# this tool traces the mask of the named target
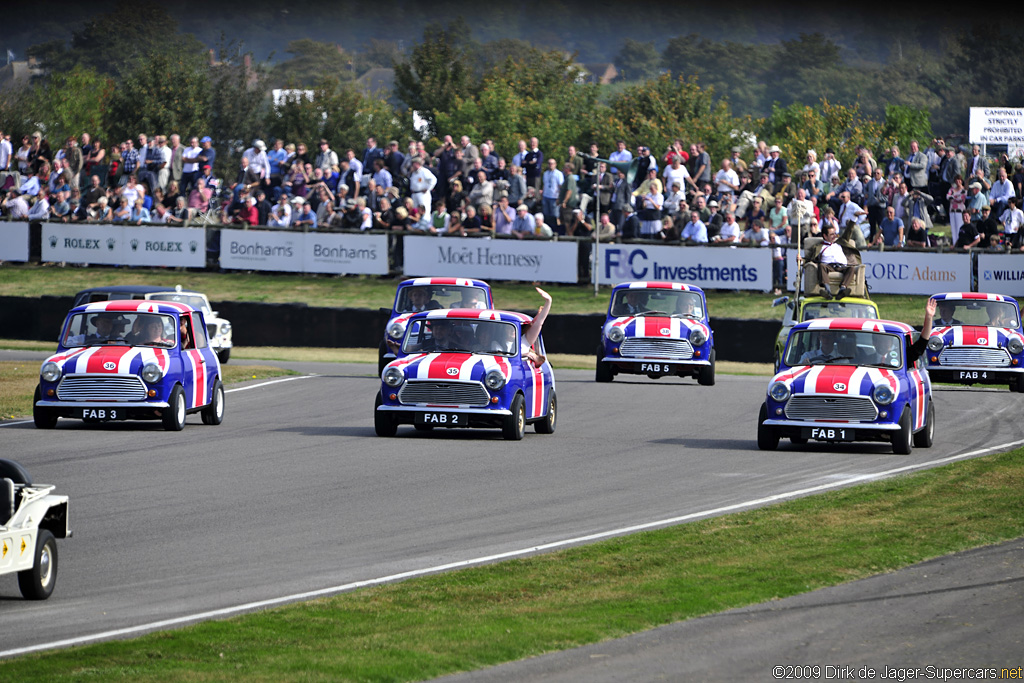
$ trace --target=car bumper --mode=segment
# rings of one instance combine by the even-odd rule
[[[702,367],[708,367],[712,363],[706,359],[680,359],[676,360],[669,358],[624,358],[620,356],[611,356],[605,355],[601,360],[614,366],[618,371],[630,374],[679,375],[687,376],[692,374]]]
[[[511,414],[511,410],[500,408],[467,408],[436,406],[398,406],[380,405],[375,410],[387,413],[396,424],[409,425],[429,424],[433,426],[443,426],[451,428],[489,428],[500,427]],[[424,420],[424,415],[458,415],[465,418],[466,423],[457,425],[449,424],[436,420]]]
[[[933,381],[968,384],[1004,384],[1016,382],[1024,372],[1024,368],[1019,368],[1006,367],[1000,368],[957,366],[928,366],[929,377]]]

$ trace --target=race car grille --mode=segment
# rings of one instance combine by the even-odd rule
[[[1004,349],[1000,348],[970,347],[950,347],[945,349],[940,353],[939,360],[940,365],[961,366],[992,367],[1004,367],[1010,365],[1010,358]]]
[[[138,376],[113,375],[109,376],[66,376],[60,382],[57,388],[57,396],[59,400],[74,401],[141,401],[146,399],[146,387]]]
[[[786,406],[785,413],[787,418],[799,420],[833,420],[856,421],[874,421],[877,417],[877,410],[870,398],[865,396],[799,395],[792,397]]]
[[[424,404],[474,406],[487,406],[490,398],[486,388],[479,382],[457,382],[416,380],[406,382],[399,392],[399,401],[404,404]]]
[[[216,337],[218,332],[217,324],[208,324],[207,327],[208,336],[211,340]]]
[[[653,338],[630,338],[623,341],[620,347],[620,354],[624,357],[649,357],[683,359],[690,359],[693,355],[693,348],[688,340]]]

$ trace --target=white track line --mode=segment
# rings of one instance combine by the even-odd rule
[[[451,570],[470,567],[652,529],[719,515],[868,481],[975,457],[989,452],[1008,449],[1024,445],[1023,439],[918,464],[896,468],[872,474],[857,475],[835,482],[768,496],[758,499],[675,517],[548,543],[521,549],[394,574],[386,576],[209,611],[83,636],[1,651],[0,659],[45,650],[81,645],[92,642],[137,635],[156,630],[248,612],[293,602],[302,601]]]
[[[225,390],[225,394],[263,387],[283,382],[312,378],[320,375],[314,375],[293,376],[264,382],[248,386]],[[32,420],[9,422],[0,423],[0,427],[6,427],[27,424],[32,424]]]

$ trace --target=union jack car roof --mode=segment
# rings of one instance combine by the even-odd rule
[[[192,312],[196,310],[187,304],[158,300],[112,300],[90,303],[73,308],[69,313],[76,313],[85,312],[89,313],[108,312],[136,313],[140,312],[151,313],[163,313],[167,314]]]
[[[681,291],[685,291],[704,292],[701,288],[696,286],[682,283],[659,281],[635,281],[633,282],[625,282],[614,286],[613,291],[624,289],[667,289]]]
[[[978,292],[950,292],[948,293],[937,293],[930,297],[936,300],[981,300],[1017,303],[1013,297],[1003,295]]]
[[[424,319],[469,319],[514,322],[525,324],[532,322],[533,318],[528,315],[516,312],[493,309],[469,309],[455,308],[453,309],[440,309],[424,311],[409,315],[409,320]]]
[[[489,288],[489,283],[480,280],[464,278],[442,277],[419,277],[405,280],[399,283],[399,287],[414,286],[437,285],[470,286]]]
[[[855,331],[882,332],[898,334],[910,334],[916,331],[913,327],[901,322],[883,320],[856,318],[821,318],[795,324],[791,333],[804,330],[820,330],[825,329]]]

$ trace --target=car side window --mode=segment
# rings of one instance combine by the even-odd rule
[[[203,326],[197,324],[192,327],[194,335],[195,347],[199,349],[206,348],[208,344],[206,331]]]
[[[794,314],[795,304],[791,301],[786,307],[783,321],[783,325],[786,326],[794,324]]]
[[[181,349],[191,349],[195,348],[193,329],[191,322],[190,317],[186,315],[182,315],[180,318],[181,334]]]

